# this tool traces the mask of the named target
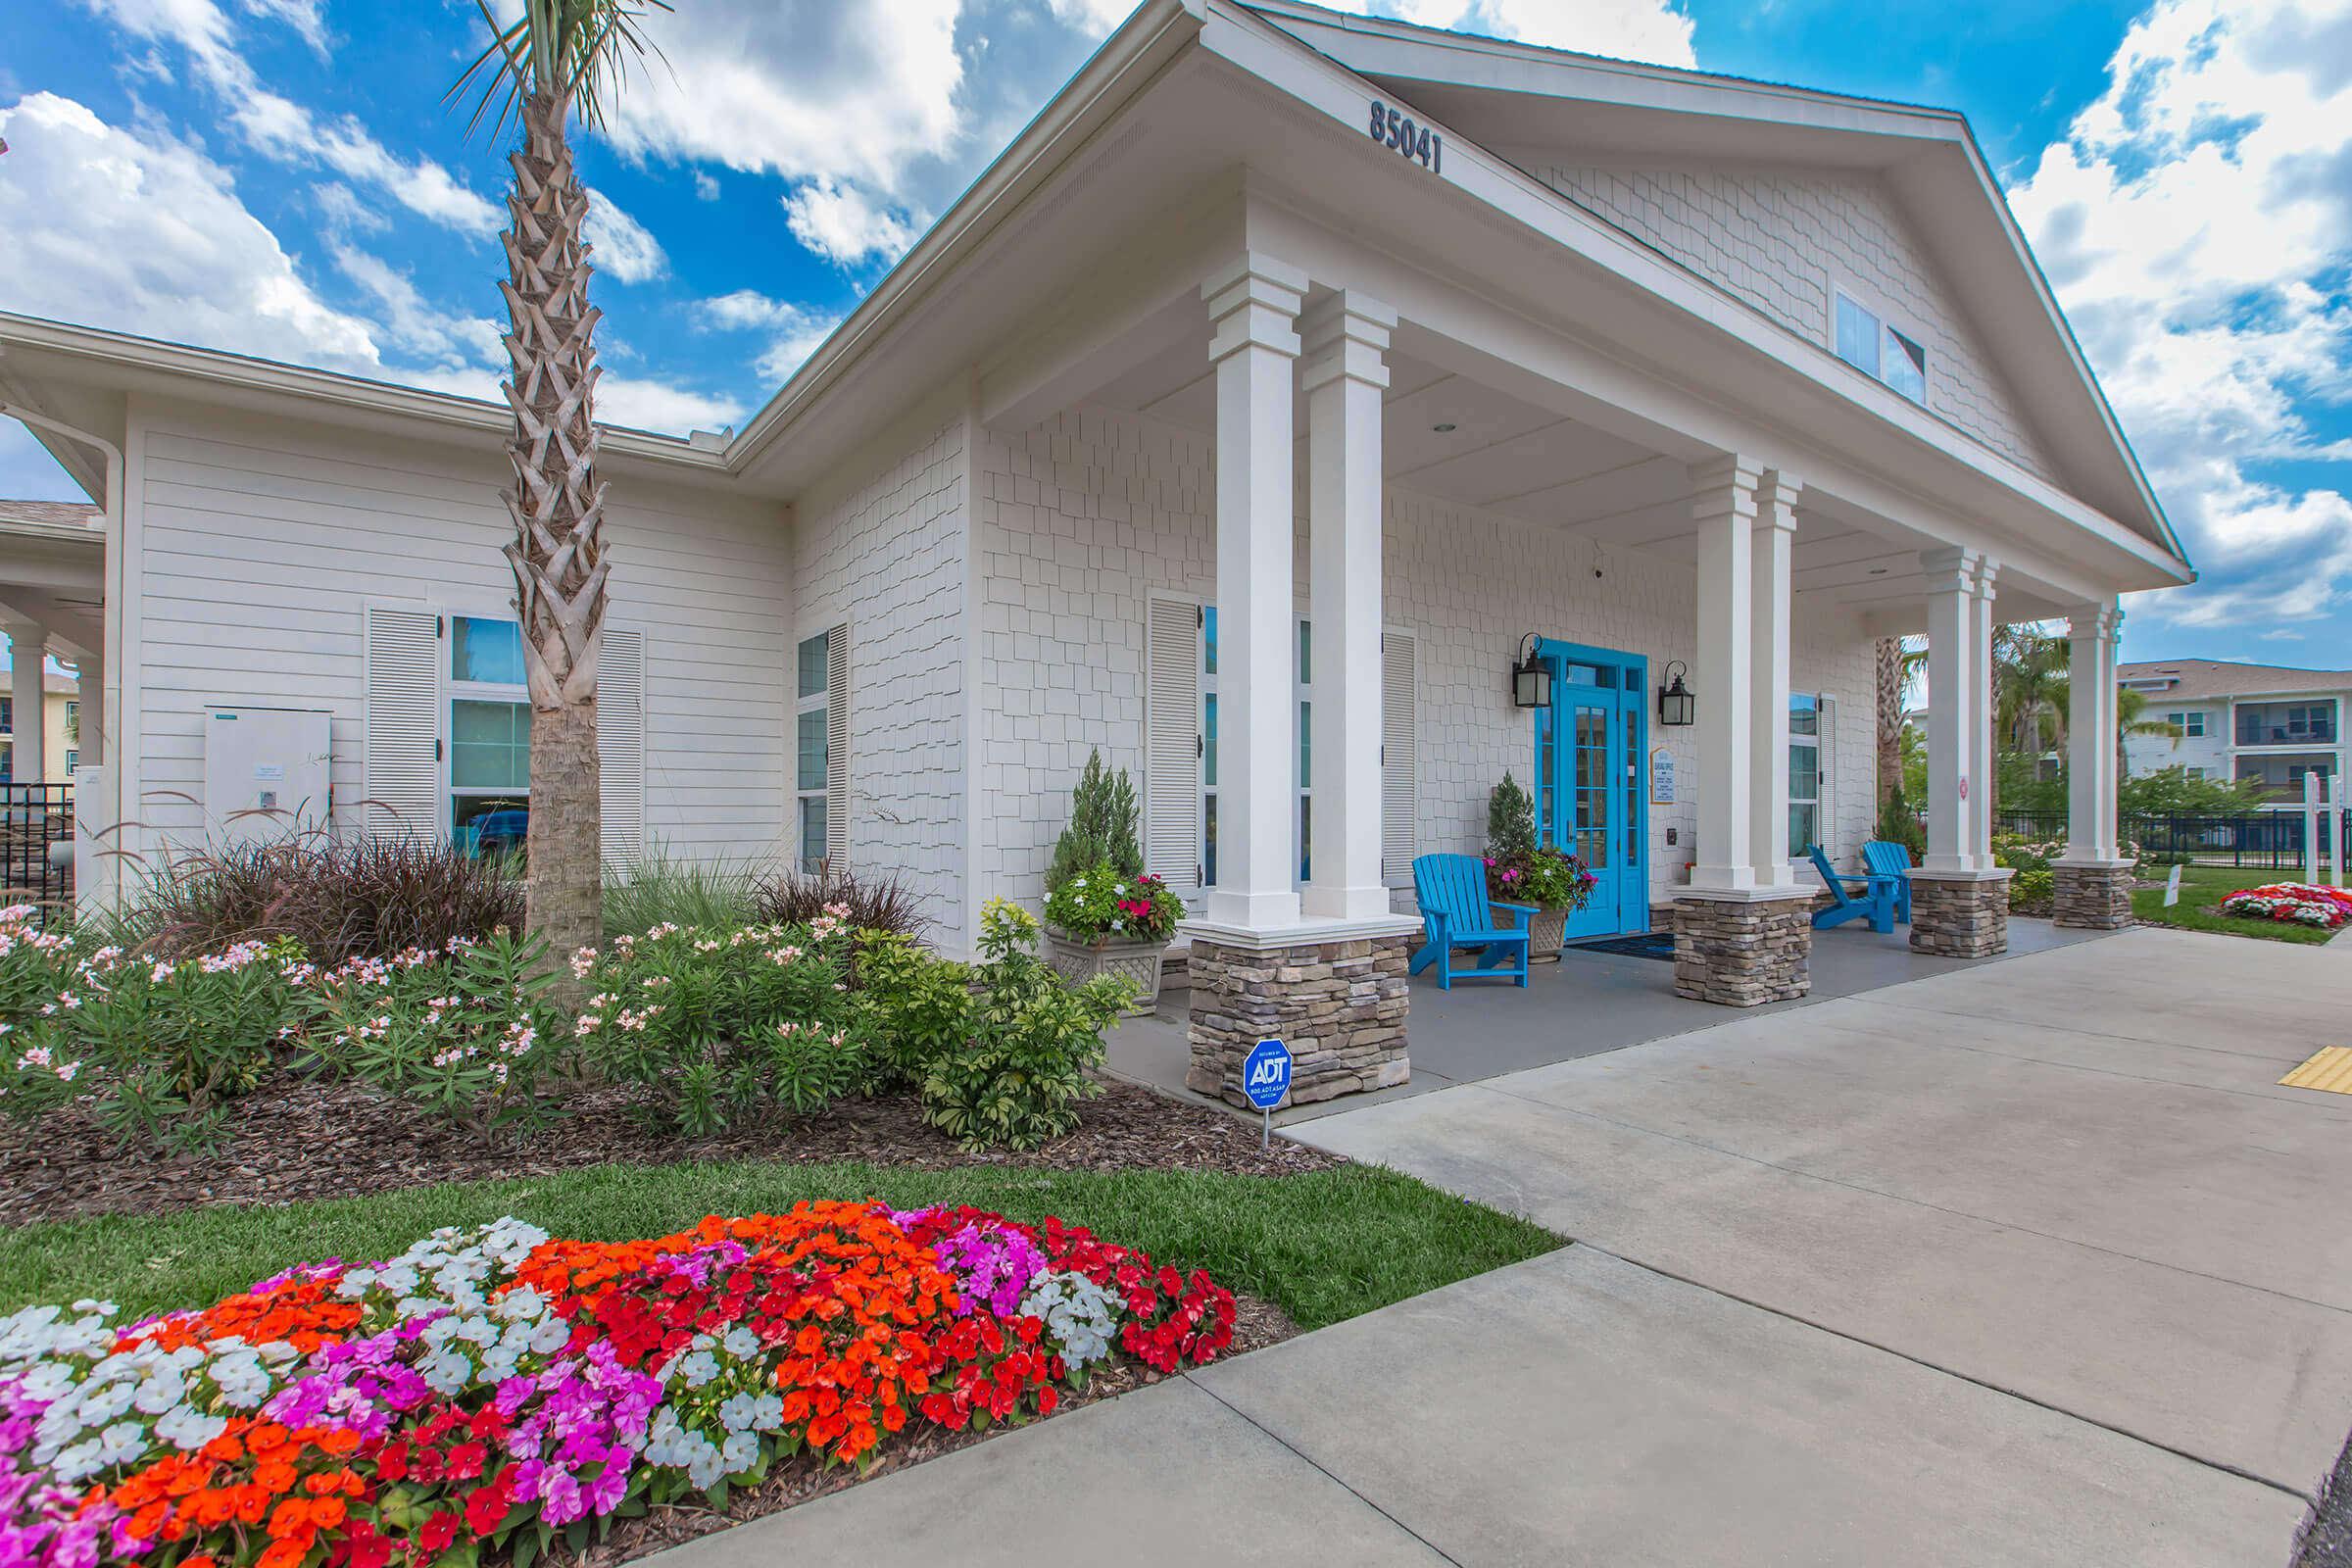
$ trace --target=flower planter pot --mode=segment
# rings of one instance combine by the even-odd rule
[[[1556,962],[1560,959],[1566,922],[1572,911],[1566,908],[1541,908],[1529,918],[1530,942],[1530,957],[1532,962]]]
[[[1109,940],[1098,945],[1075,938],[1049,927],[1045,933],[1046,957],[1053,968],[1074,986],[1106,974],[1123,978],[1139,989],[1139,997],[1123,1011],[1122,1016],[1144,1016],[1154,1012],[1161,983],[1163,960],[1168,944],[1161,940],[1140,941]]]

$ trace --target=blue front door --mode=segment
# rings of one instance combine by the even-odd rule
[[[1589,903],[1566,923],[1569,941],[1648,929],[1646,774],[1646,668],[1641,658],[1545,640],[1540,649],[1553,672],[1553,703],[1536,713],[1537,806],[1541,840],[1578,857],[1596,880]]]

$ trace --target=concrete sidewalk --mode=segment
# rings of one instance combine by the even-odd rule
[[[2037,1563],[2278,1564],[2352,1416],[2352,1231],[2339,1218],[2352,1170],[2352,1101],[2275,1085],[2352,1011],[2352,952],[2146,930],[1317,1120],[1295,1134],[1534,1216],[1586,1243],[1002,1439],[683,1548],[681,1568],[851,1552],[874,1564],[1027,1562],[1096,1551],[1137,1562]]]

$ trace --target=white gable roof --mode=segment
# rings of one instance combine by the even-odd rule
[[[1879,176],[1936,258],[1978,340],[2001,371],[2043,445],[2057,458],[2067,489],[2179,556],[2181,548],[1961,114],[1564,51],[1336,12],[1296,0],[1241,0],[1299,41],[1494,152],[1544,146],[1592,156],[1862,171]]]

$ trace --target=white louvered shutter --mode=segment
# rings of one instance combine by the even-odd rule
[[[1384,882],[1392,886],[1410,885],[1417,837],[1415,636],[1392,630],[1383,634],[1382,776],[1382,873]]]
[[[836,874],[848,867],[850,772],[849,682],[850,674],[850,628],[846,623],[831,628],[827,635],[826,858]]]
[[[1190,889],[1200,885],[1201,842],[1200,609],[1189,603],[1153,597],[1148,607],[1147,736],[1145,797],[1146,868],[1175,888]]]
[[[368,606],[365,613],[366,715],[362,815],[364,829],[374,836],[439,838],[438,678],[441,621],[431,611]]]
[[[608,627],[603,634],[597,671],[597,736],[601,793],[601,843],[604,859],[623,867],[638,862],[644,852],[645,789],[645,726],[644,633],[637,631],[617,631]]]

